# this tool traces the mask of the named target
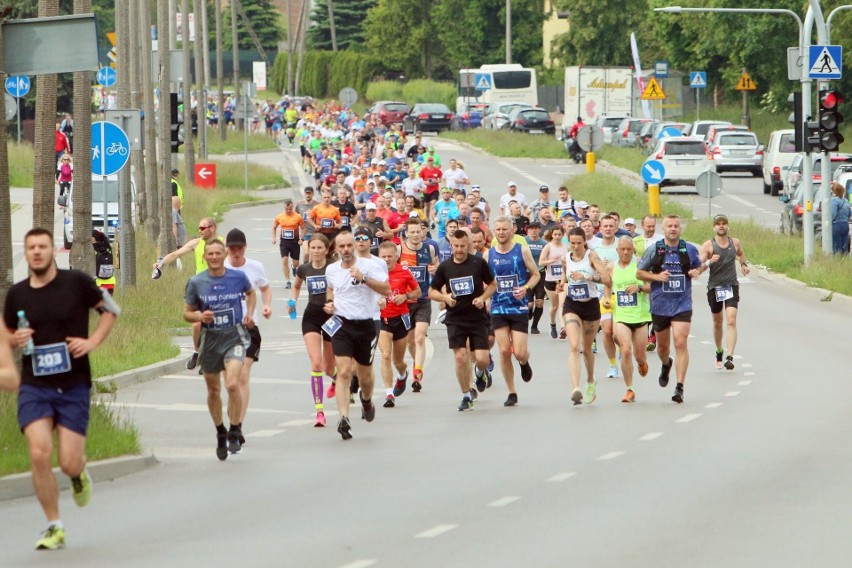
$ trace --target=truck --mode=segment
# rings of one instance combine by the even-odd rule
[[[623,117],[631,116],[635,91],[634,70],[630,67],[596,67],[570,66],[565,68],[564,106],[563,133],[567,134],[577,117],[581,117],[586,124],[599,123],[601,118],[608,116]]]

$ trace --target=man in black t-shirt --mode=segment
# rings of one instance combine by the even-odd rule
[[[337,198],[330,203],[339,210],[342,223],[341,232],[351,232],[352,228],[352,221],[358,214],[357,210],[353,202],[349,200],[349,192],[343,185],[338,185],[336,193]]]
[[[456,374],[464,397],[458,411],[470,410],[473,406],[471,389],[470,352],[474,355],[477,378],[484,375],[489,386],[492,381],[487,367],[489,363],[488,324],[486,302],[495,292],[496,284],[491,269],[483,259],[469,254],[470,238],[465,230],[457,230],[450,237],[453,256],[438,266],[429,289],[429,299],[438,302],[444,302],[447,307],[446,322],[449,347],[453,350],[456,364]]]
[[[91,481],[85,469],[85,446],[89,412],[91,377],[88,355],[106,339],[120,310],[108,294],[103,294],[90,277],[76,270],[60,270],[56,267],[53,236],[48,230],[36,228],[26,234],[24,244],[30,277],[10,287],[4,306],[4,323],[11,333],[10,346],[23,349],[22,380],[18,398],[18,421],[29,447],[34,490],[50,525],[36,544],[36,549],[54,549],[64,546],[64,528],[59,518],[57,483],[51,468],[53,433],[56,429],[60,469],[71,478],[73,497],[78,506],[86,506],[91,496]],[[96,328],[90,336],[88,330],[90,308],[100,313]]]

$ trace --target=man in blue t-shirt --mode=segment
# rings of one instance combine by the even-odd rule
[[[439,240],[447,235],[446,224],[449,219],[458,219],[459,215],[458,205],[452,197],[452,190],[447,187],[441,188],[441,199],[435,203],[433,215],[434,219],[437,223],[438,233]]]

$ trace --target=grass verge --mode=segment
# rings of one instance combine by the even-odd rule
[[[563,143],[551,136],[541,135],[535,135],[499,130],[473,129],[475,130],[442,132],[439,136],[466,143],[478,147],[491,154],[498,157],[541,158],[568,159]]]
[[[623,219],[630,217],[640,219],[648,212],[648,203],[646,194],[640,192],[624,183],[615,175],[606,173],[580,174],[572,177],[568,186],[574,199],[586,201],[590,204],[597,204],[605,211],[617,211]],[[661,208],[667,214],[676,214],[686,218],[692,215],[690,210],[683,206],[662,196]]]
[[[609,145],[604,145],[596,154],[596,158],[600,158],[615,166],[620,167],[635,173],[639,174],[644,163],[647,158],[639,149],[626,147],[617,147]]]
[[[208,131],[208,154],[215,154],[239,153],[245,151],[245,142],[244,133],[236,131],[228,131],[226,141],[220,139],[218,130],[211,128]],[[248,147],[249,151],[272,150],[277,148],[276,142],[268,136],[264,134],[250,134],[248,138]]]
[[[20,187],[29,188],[33,187],[33,177],[34,151],[32,145],[25,143],[9,142],[7,146],[8,151],[9,171],[9,179],[10,187]]]
[[[245,186],[245,166],[243,162],[219,160],[214,160],[217,165],[217,189],[212,192],[223,190],[243,190]],[[248,170],[249,189],[255,189],[266,186],[283,187],[289,186],[289,182],[275,169],[267,166],[249,163]]]

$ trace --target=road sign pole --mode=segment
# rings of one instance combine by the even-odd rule
[[[20,98],[16,98],[17,112],[16,111],[17,118],[16,116],[17,124],[17,143],[20,144],[21,142],[21,122],[20,118],[21,110]]]
[[[648,184],[648,202],[649,214],[657,217],[661,217],[660,198],[660,186],[657,184]]]
[[[243,82],[243,104],[244,126],[244,163],[245,191],[248,195],[248,132],[251,122],[248,116],[250,84],[249,82]]]
[[[696,121],[700,120],[700,93],[701,89],[695,89],[696,93]]]

